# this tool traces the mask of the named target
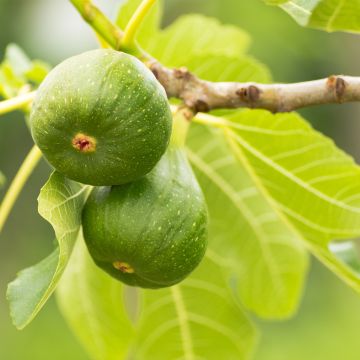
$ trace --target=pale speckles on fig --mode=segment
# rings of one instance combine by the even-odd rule
[[[167,104],[166,97],[156,96],[158,92],[157,85],[150,78],[151,72],[128,55],[110,50],[94,50],[66,60],[53,70],[51,80],[43,83],[32,110],[32,132],[35,139],[44,149],[45,145],[50,149],[44,155],[52,165],[71,179],[87,184],[96,185],[109,185],[126,183],[146,174],[157,162],[165,150],[171,130],[171,117],[168,109],[163,107]],[[83,152],[92,146],[86,141],[78,140],[76,144],[71,143],[77,132],[95,137],[97,141],[96,156],[84,156]],[[54,131],[49,131],[49,136],[45,136],[43,130],[48,125]],[[146,103],[141,99],[145,97],[155,99],[150,104]],[[84,171],[84,159],[87,163],[89,171]],[[68,157],[71,150],[72,160]],[[36,105],[43,105],[42,110]],[[158,117],[154,112],[162,114]],[[59,141],[59,145],[54,145]]]

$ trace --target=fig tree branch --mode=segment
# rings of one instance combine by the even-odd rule
[[[168,69],[155,60],[147,64],[159,81],[164,87],[168,96],[182,99],[185,105],[197,112],[207,112],[211,110],[224,108],[231,109],[246,107],[251,108],[266,109],[273,112],[286,112],[314,105],[360,101],[360,77],[342,76],[331,76],[325,79],[289,84],[271,84],[224,82],[212,82],[201,80],[185,68],[175,69]]]
[[[207,112],[214,109],[225,108],[232,109],[245,107],[252,108],[265,109],[275,112],[285,112],[320,104],[340,103],[360,101],[360,77],[340,76],[331,76],[325,79],[291,84],[268,84],[225,82],[211,82],[200,79],[184,68],[176,69],[170,69],[164,66],[140,49],[137,45],[133,44],[132,52],[145,62],[166,90],[168,97],[175,97],[181,99],[185,105],[195,112]],[[94,29],[100,35],[114,48],[118,50],[122,49],[123,32],[106,17],[99,9],[94,6],[90,0],[70,0],[75,6],[83,17]]]

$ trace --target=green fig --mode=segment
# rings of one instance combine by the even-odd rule
[[[160,161],[150,173],[141,179],[128,184],[109,187],[94,188],[85,205],[82,217],[84,238],[91,255],[96,264],[112,276],[130,285],[148,288],[159,288],[173,285],[181,281],[193,271],[203,258],[206,249],[208,216],[206,204],[200,187],[187,160],[185,153],[182,149],[170,146]]]
[[[167,148],[171,132],[171,114],[165,91],[149,69],[141,62],[131,55],[108,49],[99,49],[86,52],[68,59],[61,63],[52,70],[38,89],[30,116],[31,131],[35,142],[53,167],[69,178],[89,185],[115,185],[130,182],[147,174],[159,160]]]

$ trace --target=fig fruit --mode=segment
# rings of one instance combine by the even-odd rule
[[[60,172],[71,179],[90,185],[115,185],[130,182],[147,174],[159,160],[167,148],[171,132],[171,114],[165,91],[149,69],[141,62],[131,55],[108,49],[99,49],[86,52],[68,59],[61,63],[52,70],[38,89],[32,108],[30,119],[31,129],[34,140],[50,164]]]
[[[192,272],[202,259],[206,250],[208,217],[206,204],[200,187],[194,175],[183,150],[170,146],[160,161],[152,171],[144,177],[131,183],[117,186],[94,188],[85,205],[82,217],[84,238],[91,256],[97,265],[114,277],[129,285],[147,288],[158,288],[170,286],[179,282]]]

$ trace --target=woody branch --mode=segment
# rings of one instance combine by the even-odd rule
[[[273,112],[286,112],[306,107],[322,104],[353,102],[360,101],[360,77],[342,76],[331,76],[325,79],[289,84],[269,84],[226,82],[211,82],[202,80],[184,68],[176,69],[170,69],[164,66],[143,51],[135,44],[133,49],[126,49],[145,62],[166,90],[168,97],[175,97],[181,99],[188,108],[195,112],[206,112],[214,109],[225,108],[235,109],[245,107],[261,109],[266,109]],[[116,49],[122,49],[123,32],[115,25],[89,0],[70,0],[83,17],[96,32],[112,46]]]

